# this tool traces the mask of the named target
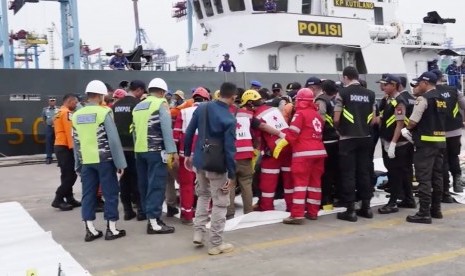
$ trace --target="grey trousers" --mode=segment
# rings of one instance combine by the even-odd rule
[[[227,215],[234,216],[235,212],[235,206],[234,202],[235,196],[235,187],[239,184],[241,190],[241,194],[243,203],[243,209],[244,215],[253,211],[252,203],[253,199],[252,185],[254,172],[252,165],[252,159],[246,159],[244,160],[236,160],[236,177],[230,191],[230,204],[227,211]]]
[[[196,192],[198,198],[195,218],[194,219],[194,231],[198,232],[207,233],[206,225],[208,222],[210,201],[212,200],[213,205],[211,213],[211,222],[209,242],[209,248],[222,244],[223,240],[222,235],[225,227],[227,207],[229,206],[230,199],[229,196],[229,192],[225,193],[221,189],[227,181],[227,174],[220,174],[213,172],[198,170],[196,174],[197,179]]]

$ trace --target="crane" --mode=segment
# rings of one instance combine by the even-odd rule
[[[48,44],[47,35],[39,35],[32,32],[28,32],[24,30],[21,30],[16,33],[10,33],[10,44],[12,45],[12,49],[11,53],[14,58],[15,56],[15,61],[23,61],[27,70],[29,67],[29,62],[32,61],[32,56],[34,57],[35,67],[37,70],[39,67],[39,54],[45,51],[39,46]],[[19,46],[16,48],[21,50],[24,52],[15,55],[14,51],[15,47],[14,46],[15,40]],[[31,49],[33,50],[33,54],[30,54],[29,51]]]

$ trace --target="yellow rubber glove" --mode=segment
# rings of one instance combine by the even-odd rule
[[[252,159],[252,168],[254,171],[258,158],[259,158],[261,153],[260,150],[256,149],[254,151],[254,157]]]
[[[273,152],[273,157],[277,160],[282,150],[289,144],[287,140],[283,139],[280,139],[277,144]]]
[[[167,157],[167,165],[168,169],[172,170],[173,169],[174,161],[174,154],[168,154]]]

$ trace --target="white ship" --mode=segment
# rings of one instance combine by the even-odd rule
[[[217,67],[224,53],[229,53],[233,61],[240,67],[240,71],[249,72],[333,74],[341,72],[345,66],[354,66],[363,74],[380,74],[388,72],[412,76],[417,75],[427,70],[428,62],[437,57],[438,51],[443,49],[446,42],[446,27],[441,17],[425,20],[436,24],[427,23],[409,24],[400,21],[395,17],[399,2],[395,0],[362,1],[354,0],[278,0],[276,13],[267,13],[264,6],[265,0],[189,0],[193,7],[198,24],[188,56],[187,64],[197,67]]]

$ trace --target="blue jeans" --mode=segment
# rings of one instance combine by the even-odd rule
[[[82,217],[84,221],[92,221],[96,219],[95,212],[97,204],[97,191],[99,184],[101,185],[104,198],[105,198],[104,211],[104,220],[116,221],[119,219],[118,206],[118,201],[119,187],[116,172],[116,168],[112,161],[107,161],[96,164],[92,164],[82,165],[81,173],[82,189],[83,196],[82,199]]]
[[[46,138],[45,142],[46,148],[46,158],[52,158],[52,156],[54,149],[55,136],[54,129],[52,126],[48,125],[46,127],[46,134],[45,132]]]
[[[144,153],[137,153],[136,158],[138,181],[142,211],[145,213],[148,219],[161,218],[162,210],[162,206],[164,199],[168,172],[166,164],[162,162],[162,160],[160,152],[148,152]]]

